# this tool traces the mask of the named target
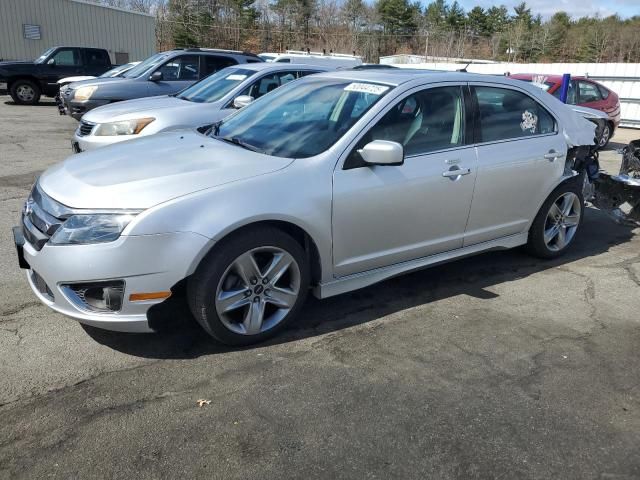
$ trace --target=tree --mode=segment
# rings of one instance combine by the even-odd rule
[[[385,32],[392,34],[411,34],[415,32],[417,27],[415,20],[416,5],[409,4],[407,0],[379,0],[377,7]]]
[[[454,0],[453,4],[449,8],[447,14],[446,20],[447,24],[455,30],[459,29],[464,26],[465,22],[465,13],[463,9],[460,5],[457,0]]]
[[[489,33],[488,17],[486,13],[482,7],[476,6],[468,13],[467,18],[467,23],[470,30],[472,34],[476,36],[485,35]]]

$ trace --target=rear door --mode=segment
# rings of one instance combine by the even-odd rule
[[[99,76],[111,68],[110,58],[105,50],[95,49],[86,49],[83,51],[84,57],[84,71],[86,75]]]
[[[510,86],[486,83],[474,83],[471,87],[472,95],[476,104],[476,122],[475,137],[478,166],[474,195],[464,242],[466,246],[525,232],[543,201],[563,173],[567,149],[566,143],[559,132],[557,121],[549,111],[525,92]]]
[[[201,58],[201,78],[204,78],[220,70],[229,66],[237,65],[238,63],[234,58],[230,57],[215,55],[203,55]]]

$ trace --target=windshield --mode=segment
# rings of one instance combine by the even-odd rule
[[[169,54],[163,53],[159,53],[150,57],[143,61],[135,67],[129,70],[122,75],[125,78],[136,78],[145,72],[150,68],[158,64],[167,58]]]
[[[233,67],[227,67],[183,90],[177,97],[178,98],[198,103],[211,103],[219,100],[235,87],[247,78],[257,73],[251,70]]]
[[[291,158],[306,158],[322,153],[337,141],[378,101],[392,88],[388,86],[373,83],[355,82],[339,79],[306,77],[307,78],[282,87],[250,104],[212,130],[214,135],[223,139],[269,155]]]
[[[46,59],[55,49],[55,47],[52,47],[45,51],[41,56],[36,59],[34,63],[39,63],[37,64],[43,63]]]

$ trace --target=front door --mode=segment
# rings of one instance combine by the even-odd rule
[[[465,143],[465,109],[461,85],[416,90],[409,94],[391,108],[362,137],[342,165],[338,165],[334,174],[333,197],[333,239],[335,274],[341,276],[357,273],[462,247],[464,234],[472,198],[476,167],[475,149]],[[405,155],[404,164],[399,166],[368,166],[356,151],[372,140],[387,140],[403,144]]]
[[[196,82],[199,78],[200,73],[199,57],[196,55],[181,55],[171,59],[156,70],[162,72],[162,77],[159,81],[153,82],[149,82],[149,96],[166,95],[176,93]]]
[[[478,169],[474,197],[464,242],[466,246],[525,232],[537,211],[563,172],[567,150],[566,142],[558,131],[556,120],[541,104],[522,91],[504,86],[477,85],[472,87],[472,95],[476,96],[478,108],[477,152],[478,158]]]

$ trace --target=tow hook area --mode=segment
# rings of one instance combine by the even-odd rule
[[[610,215],[616,222],[640,225],[640,140],[634,140],[627,146],[623,148],[621,152],[623,156],[619,175],[612,175],[601,171],[592,179],[594,190],[590,200],[594,206]]]

